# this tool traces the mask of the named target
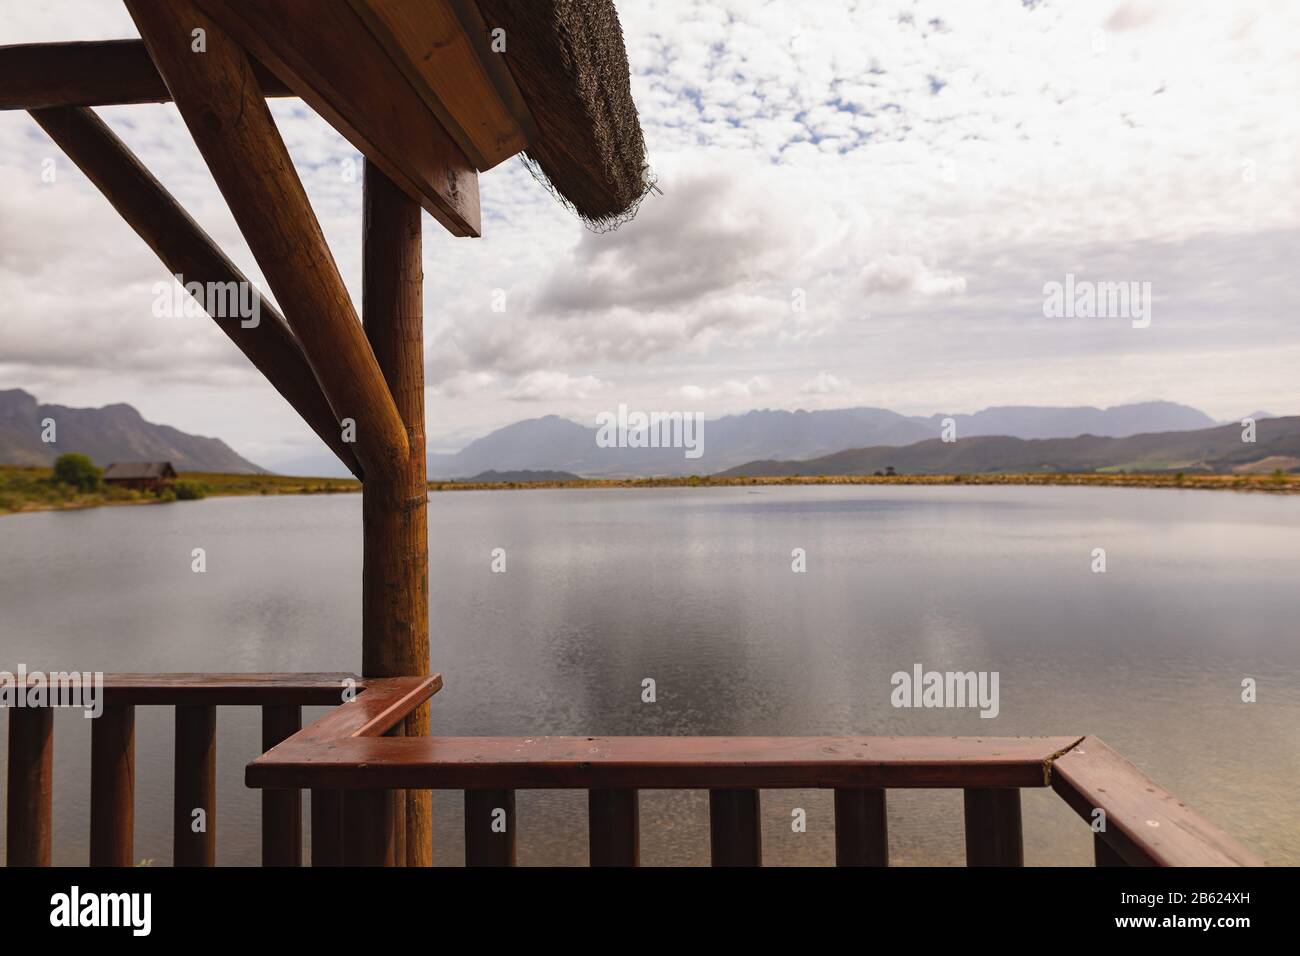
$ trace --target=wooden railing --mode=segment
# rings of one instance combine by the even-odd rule
[[[463,790],[466,865],[514,865],[516,858],[515,792],[520,789],[580,789],[588,791],[590,860],[592,866],[638,865],[640,852],[639,789],[702,789],[710,792],[710,845],[714,866],[761,866],[760,793],[762,789],[834,789],[836,865],[888,866],[887,790],[957,788],[964,791],[966,860],[971,867],[1023,865],[1020,789],[1050,787],[1094,829],[1096,865],[1263,865],[1263,861],[1170,795],[1095,737],[978,738],[968,737],[402,737],[405,718],[442,686],[441,676],[366,680],[343,675],[125,675],[106,678],[106,709],[92,729],[91,864],[131,865],[134,706],[153,703],[177,707],[175,858],[178,865],[212,865],[215,855],[215,827],[193,834],[189,808],[204,807],[214,816],[215,706],[254,705],[263,707],[263,754],[246,767],[246,784],[263,790],[263,865],[298,865],[301,861],[301,790],[311,789],[312,865],[398,865],[405,859],[403,790]],[[10,710],[8,864],[49,865],[52,721],[49,710]],[[301,730],[302,704],[339,704],[344,688],[355,686],[357,696]]]
[[[91,722],[91,780],[89,862],[93,866],[133,866],[136,706],[170,706],[175,708],[175,751],[173,855],[176,866],[212,866],[216,857],[216,709],[221,706],[256,706],[262,709],[262,751],[288,738],[322,729],[341,735],[388,732],[441,686],[441,677],[365,680],[348,673],[107,675],[103,683],[103,712]],[[53,709],[46,707],[6,707],[9,718],[8,797],[6,860],[8,866],[49,866],[52,858]],[[299,790],[267,789],[262,795],[262,863],[267,866],[298,866],[302,860],[302,804]],[[302,706],[342,705],[303,732]],[[193,813],[198,808],[206,815],[205,826],[195,831]]]

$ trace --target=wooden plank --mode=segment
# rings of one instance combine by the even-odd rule
[[[359,692],[366,689],[367,682],[352,673],[187,673],[165,674],[143,673],[112,673],[104,675],[104,702],[109,705],[240,705],[257,706],[273,704],[330,705],[341,703],[345,688],[351,687]]]
[[[854,788],[838,788],[834,795],[836,866],[841,867],[888,867],[889,856],[886,791],[882,789]]]
[[[299,867],[302,862],[302,793],[300,789],[279,790],[267,789],[262,792],[262,866],[267,867]],[[301,705],[267,705],[262,707],[262,752],[268,751],[301,730]]]
[[[53,709],[44,707],[9,708],[7,788],[6,866],[51,866],[53,735]]]
[[[428,607],[428,544],[425,439],[421,211],[419,205],[395,185],[376,165],[366,160],[364,178],[363,261],[363,318],[365,332],[406,429],[409,454],[405,466],[395,472],[371,476],[363,486],[363,672],[369,677],[392,677],[428,674],[430,663]],[[432,805],[429,791],[405,791],[405,844],[410,847],[409,866],[432,865]],[[406,729],[413,737],[429,733],[427,702],[406,717]]]
[[[91,735],[90,866],[133,867],[134,783],[134,706],[108,703],[100,716],[93,720]]]
[[[1125,863],[1135,866],[1263,866],[1265,861],[1166,791],[1096,737],[1086,737],[1051,765],[1051,786],[1086,821],[1092,824],[1094,809],[1104,809],[1106,824],[1104,841]]]
[[[174,275],[180,275],[184,283],[199,283],[206,293],[199,301],[221,329],[336,455],[358,478],[363,474],[352,445],[343,440],[340,426],[303,352],[282,316],[254,287],[249,280],[113,132],[90,109],[61,109],[33,111],[33,118],[97,188]],[[206,298],[212,282],[227,288],[248,288],[257,311],[257,324],[246,326],[240,317],[217,318],[219,309]]]
[[[711,864],[715,867],[756,867],[762,865],[760,795],[758,789],[712,789],[710,793],[710,830]]]
[[[343,794],[343,827],[344,865],[351,867],[390,867],[395,865],[397,846],[394,813],[395,805],[392,792],[387,790],[355,790]]]
[[[173,860],[176,867],[210,867],[216,864],[216,707],[211,705],[187,705],[175,707],[174,818]],[[202,810],[202,818],[196,819],[195,810]]]
[[[281,754],[305,747],[309,749],[320,743],[332,743],[355,737],[362,738],[379,737],[403,720],[421,704],[442,688],[442,675],[435,674],[424,677],[382,678],[366,681],[363,693],[335,708],[292,738],[250,764],[246,776],[249,781],[254,777],[253,768],[268,763],[278,763]]]
[[[39,43],[0,46],[0,110],[31,110],[64,107],[88,107],[169,102],[171,97],[143,42],[137,39],[100,41]],[[266,97],[292,97],[292,92],[278,77],[254,61],[252,71]]]
[[[515,791],[511,789],[474,789],[465,791],[464,812],[465,856],[467,867],[511,867],[516,865],[516,836]]]
[[[502,56],[489,50],[486,27],[463,24],[457,6],[448,0],[351,0],[353,8],[452,138],[480,172],[493,167],[527,148],[532,120],[510,73],[500,62]]]
[[[344,865],[343,828],[343,793],[335,790],[314,789],[311,794],[311,867],[337,867]]]
[[[202,10],[279,77],[446,228],[456,236],[479,236],[480,212],[476,169],[352,8],[343,2],[321,4],[315,0],[278,0],[273,4],[249,4],[226,0],[199,0]],[[209,56],[214,45],[209,38]]]
[[[370,740],[317,739],[329,746],[311,746],[301,735],[249,765],[246,779],[249,786],[299,786],[356,787],[363,767],[368,786],[445,789],[500,788],[653,788],[662,789],[848,787],[885,788],[1044,787],[1046,762],[1078,738],[778,737],[441,737]]]
[[[964,790],[966,859],[969,867],[1001,866],[1023,866],[1023,841],[1019,790],[1012,788],[981,788]]]
[[[634,789],[593,789],[588,792],[589,826],[589,864],[594,867],[634,867],[640,865],[639,842],[639,792]]]
[[[389,473],[405,465],[408,452],[406,433],[298,175],[252,74],[248,56],[218,25],[187,0],[159,3],[125,0],[129,10],[192,135],[273,291],[339,421],[355,421],[356,454],[366,474]],[[200,55],[191,51],[191,31],[206,29],[208,49]],[[304,23],[315,24],[323,18],[304,15]],[[317,10],[345,9],[328,3]]]

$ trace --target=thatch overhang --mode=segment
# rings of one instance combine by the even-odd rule
[[[527,155],[553,186],[556,192],[585,219],[597,223],[615,220],[634,210],[650,185],[643,136],[630,85],[629,67],[618,15],[612,0],[475,0],[487,26],[504,28],[508,52],[503,58],[528,107],[537,128],[537,137],[527,147]]]

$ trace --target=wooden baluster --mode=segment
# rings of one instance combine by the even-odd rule
[[[1124,867],[1129,865],[1120,855],[1105,842],[1100,834],[1094,832],[1094,844],[1095,866],[1100,867]]]
[[[464,808],[465,854],[467,866],[516,866],[515,790],[484,789],[480,790],[466,790]]]
[[[101,715],[92,721],[90,860],[92,866],[133,866],[134,786],[134,705],[110,704],[105,706]]]
[[[343,862],[347,867],[395,866],[396,844],[393,791],[388,790],[345,790],[343,797]]]
[[[343,791],[314,789],[311,792],[311,866],[316,867],[333,867],[342,866],[344,861],[342,837],[343,819]]]
[[[968,866],[1023,866],[1023,841],[1019,790],[1014,788],[981,788],[964,790],[966,856]]]
[[[886,793],[883,789],[854,788],[850,789],[836,789],[834,793],[836,865],[840,867],[886,867],[889,860]]]
[[[302,801],[301,790],[279,790],[263,789],[261,794],[262,810],[262,866],[267,867],[299,867],[302,862]],[[301,705],[267,705],[262,707],[262,751],[265,753],[301,729]]]
[[[215,867],[216,845],[216,707],[209,705],[177,705],[175,709],[175,758],[173,834],[173,862],[176,867]],[[196,832],[195,827],[201,824],[202,828]]]
[[[757,789],[722,789],[710,791],[710,825],[712,865],[716,867],[762,866],[760,798]]]
[[[590,789],[589,794],[589,851],[590,865],[594,867],[613,866],[635,867],[639,865],[639,792],[634,789]]]
[[[51,866],[53,710],[45,707],[35,708],[9,708],[7,797],[8,801],[6,862],[8,866]]]

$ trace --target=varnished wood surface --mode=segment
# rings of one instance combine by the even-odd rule
[[[354,146],[456,236],[479,236],[480,216],[477,170],[348,3],[313,0],[278,0],[274,3],[243,3],[232,0],[199,0],[201,8],[231,36],[274,72]]]
[[[1052,764],[1052,788],[1089,824],[1093,823],[1095,809],[1104,809],[1106,830],[1099,835],[1114,855],[1103,855],[1108,864],[1116,858],[1132,866],[1264,866],[1264,861],[1156,783],[1096,737],[1088,737]]]
[[[297,786],[459,789],[474,788],[703,788],[906,787],[925,788],[996,787],[1045,787],[1045,764],[1077,738],[793,737],[457,737],[345,739],[334,733],[307,740],[301,734],[248,766],[247,781],[250,786]]]
[[[0,46],[0,110],[20,109],[29,110],[63,107],[87,107],[170,102],[171,96],[141,39],[23,44]],[[266,97],[292,97],[292,91],[271,72],[254,61],[254,75]]]

